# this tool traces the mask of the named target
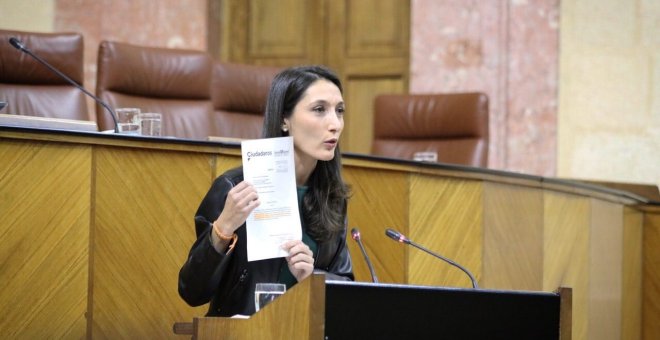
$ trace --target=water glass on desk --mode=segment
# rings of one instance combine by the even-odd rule
[[[115,111],[118,121],[118,127],[119,133],[123,134],[140,135],[140,108],[116,108]]]
[[[277,283],[257,283],[255,289],[255,310],[258,311],[281,295],[285,293],[286,289],[286,285]]]
[[[160,113],[141,113],[140,116],[141,135],[146,136],[161,136],[162,116]]]

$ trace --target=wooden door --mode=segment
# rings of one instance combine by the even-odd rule
[[[327,63],[338,71],[342,78],[344,89],[344,98],[347,104],[346,125],[342,143],[344,151],[363,153],[370,153],[373,136],[373,102],[376,95],[383,93],[406,93],[408,89],[409,59],[410,3],[406,0],[368,0],[352,1],[329,1],[332,5],[328,7],[328,46]]]
[[[369,153],[373,136],[373,98],[380,93],[406,93],[408,89],[409,70],[410,20],[410,0],[362,0],[358,1],[340,0],[209,0],[209,50],[218,59],[224,61],[259,65],[288,66],[304,64],[325,64],[335,70],[341,77],[344,87],[344,98],[347,104],[346,127],[341,142],[343,151]]]

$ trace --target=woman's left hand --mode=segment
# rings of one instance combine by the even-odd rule
[[[305,279],[313,272],[314,266],[314,261],[313,254],[308,245],[307,245],[300,240],[287,241],[282,248],[290,254],[286,258],[287,263],[290,271],[296,279],[299,282]]]

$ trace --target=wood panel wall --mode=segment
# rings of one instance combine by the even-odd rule
[[[411,194],[409,212],[410,216],[407,226],[409,238],[425,246],[434,245],[430,250],[459,263],[468,269],[478,281],[483,278],[482,263],[484,244],[483,211],[481,207],[483,203],[483,187],[479,181],[469,180],[453,180],[420,174],[411,177],[410,190]],[[471,281],[461,270],[445,263],[421,251],[410,249],[407,270],[409,276],[407,282],[412,284],[427,285],[471,287]]]
[[[0,131],[0,259],[3,288],[0,292],[4,318],[0,319],[0,338],[88,337],[97,338],[174,338],[171,324],[205,314],[207,307],[189,308],[177,294],[177,274],[194,239],[193,214],[216,175],[241,163],[238,150],[212,144],[191,145],[175,141],[154,142],[108,137],[80,137],[47,133],[11,133]],[[477,278],[482,288],[551,291],[562,285],[573,287],[573,336],[577,339],[657,338],[660,315],[659,277],[660,209],[638,204],[621,196],[516,177],[503,173],[480,173],[451,168],[389,163],[348,157],[344,159],[344,175],[354,191],[349,206],[349,227],[358,227],[381,282],[470,287],[470,282],[462,272],[413,248],[390,240],[384,234],[386,228],[395,228],[427,248],[465,265]],[[355,241],[348,239],[357,281],[370,281],[369,273]]]
[[[642,321],[643,325],[642,329],[643,335],[643,339],[648,340],[660,338],[660,234],[660,207],[652,207],[654,208],[644,209],[643,236],[643,285],[642,290],[643,294]]]
[[[541,280],[543,276],[543,191],[538,189],[493,183],[485,183],[484,212],[485,245],[483,262],[484,270],[484,286],[499,289],[542,290]]]
[[[627,339],[642,339],[642,312],[643,298],[642,289],[643,275],[642,271],[643,265],[643,233],[644,227],[643,220],[644,214],[637,210],[626,207],[624,208],[623,225],[622,294],[622,338]]]
[[[590,235],[589,264],[588,333],[590,339],[621,339],[622,316],[621,311],[622,304],[623,240],[623,205],[590,199]]]
[[[84,145],[62,145],[54,143],[28,142],[1,140],[0,145],[0,220],[0,303],[3,312],[0,321],[0,338],[23,338],[27,339],[60,338],[77,338],[85,334],[86,328],[85,314],[88,302],[89,230],[91,206],[90,197],[92,189],[91,158],[92,148]]]
[[[573,292],[572,315],[573,319],[572,334],[574,339],[587,339],[589,288],[588,280],[589,266],[589,198],[555,192],[545,192],[544,197],[544,210],[543,214],[544,222],[544,262],[543,291],[551,291],[560,286],[572,287]]]
[[[406,261],[404,248],[395,242],[375,242],[375,240],[385,240],[385,228],[406,228],[408,221],[407,207],[409,203],[408,198],[408,178],[403,174],[390,171],[386,171],[375,173],[369,169],[353,168],[344,172],[345,180],[351,185],[352,195],[348,209],[349,223],[349,228],[359,228],[368,254],[378,254],[378,256],[370,255],[376,273],[381,282],[407,282]],[[356,280],[367,282],[371,281],[370,273],[366,264],[356,243],[348,239],[349,250],[352,255]],[[407,228],[400,231],[406,233]]]
[[[215,157],[207,154],[165,151],[157,152],[146,149],[127,150],[120,147],[97,147],[94,151],[95,160],[96,186],[94,195],[95,205],[92,245],[92,302],[92,338],[149,338],[167,336],[174,322],[205,313],[206,307],[190,309],[179,296],[177,288],[178,270],[187,257],[189,248],[195,240],[193,217],[199,203],[208,189],[213,171],[210,160]]]
[[[209,51],[220,60],[258,65],[287,66],[303,64],[323,63],[326,46],[325,25],[325,0],[286,0],[278,1],[256,0],[211,0],[210,18]]]

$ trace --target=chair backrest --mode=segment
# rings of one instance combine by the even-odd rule
[[[371,154],[395,158],[413,159],[414,153],[422,151],[436,152],[439,162],[459,164],[486,168],[488,160],[488,97],[482,93],[452,93],[450,94],[382,95],[376,97],[374,109],[374,137]]]
[[[205,139],[212,134],[211,124],[213,110],[210,93],[213,64],[212,58],[206,52],[177,49],[147,47],[115,42],[103,41],[99,46],[96,94],[113,108],[128,107],[140,108],[142,112],[157,112],[162,114],[162,135],[193,139]],[[100,130],[113,130],[113,122],[101,105],[96,105],[96,114]]]
[[[249,139],[260,138],[263,124],[264,113],[267,97],[273,78],[282,69],[273,67],[215,62],[211,92],[215,114],[213,120],[215,132],[215,136]]]
[[[41,64],[25,53],[13,47],[9,42],[10,37],[16,37],[31,51],[79,84],[83,84],[84,75],[83,68],[83,36],[76,33],[38,33],[4,30],[0,30],[0,101],[5,101],[9,104],[2,113],[44,117],[83,120],[89,120],[85,94],[67,82],[45,66]]]

